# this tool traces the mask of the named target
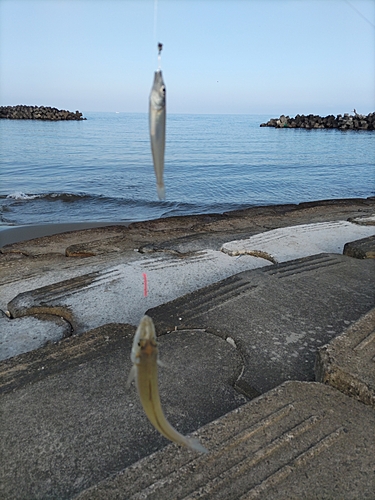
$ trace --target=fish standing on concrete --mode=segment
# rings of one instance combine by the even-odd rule
[[[158,388],[158,364],[160,364],[155,330],[153,322],[149,316],[145,315],[141,320],[135,334],[131,354],[131,359],[133,366],[129,375],[127,385],[129,387],[134,377],[135,379],[139,396],[144,410],[148,418],[154,427],[164,436],[171,441],[191,449],[198,452],[207,453],[208,451],[196,439],[185,437],[172,427],[166,419],[162,410],[161,405]]]
[[[160,200],[165,200],[165,190],[163,177],[164,169],[165,138],[166,132],[166,91],[165,86],[160,68],[155,73],[153,86],[150,93],[149,112],[149,120],[151,147],[154,167],[157,183],[157,192]],[[159,43],[159,56],[161,49]]]

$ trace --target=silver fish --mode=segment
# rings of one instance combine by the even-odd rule
[[[157,184],[157,192],[160,200],[165,200],[165,190],[163,177],[164,169],[165,138],[166,132],[166,90],[161,71],[160,69],[155,72],[153,86],[150,93],[149,112],[149,121],[151,146],[154,168]]]
[[[127,384],[128,388],[135,377],[138,394],[144,410],[148,418],[154,427],[163,435],[168,439],[192,450],[203,453],[208,453],[207,449],[203,447],[197,439],[186,437],[181,434],[175,429],[171,425],[165,418],[161,405],[158,387],[158,364],[161,364],[159,360],[157,342],[155,330],[153,322],[151,318],[146,315],[142,318],[135,334],[131,354],[131,359],[133,366],[129,375]]]

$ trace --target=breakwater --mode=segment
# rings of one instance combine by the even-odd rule
[[[342,130],[375,130],[375,112],[367,115],[363,115],[355,113],[351,115],[347,113],[343,115],[340,114],[335,117],[334,115],[330,115],[323,117],[311,114],[309,115],[297,115],[291,118],[288,116],[282,115],[278,118],[271,119],[266,123],[260,124],[260,127],[293,128],[317,129],[326,128],[336,128]]]
[[[0,119],[19,119],[42,120],[50,121],[71,120],[86,120],[78,110],[74,112],[64,110],[60,110],[56,108],[41,106],[36,106],[18,105],[16,106],[0,106]]]

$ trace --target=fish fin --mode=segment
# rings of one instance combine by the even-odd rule
[[[136,375],[136,367],[134,364],[131,369],[127,380],[126,389],[129,389],[132,382],[135,379]]]
[[[167,365],[164,363],[159,359],[157,359],[157,362],[158,366],[165,368]]]
[[[198,439],[190,438],[186,438],[186,443],[187,447],[194,451],[195,451],[202,453],[209,453],[209,451],[200,443]]]
[[[166,198],[165,192],[165,188],[163,184],[162,186],[157,185],[157,192],[159,200],[165,200]]]

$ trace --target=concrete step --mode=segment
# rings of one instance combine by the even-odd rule
[[[153,428],[144,413],[134,386],[127,389],[126,384],[131,365],[130,354],[135,328],[129,325],[109,324],[79,336],[68,338],[57,344],[50,344],[41,349],[15,357],[0,363],[0,394],[1,420],[0,431],[1,453],[0,498],[8,500],[51,499],[67,499],[167,445],[168,441]],[[165,366],[159,369],[159,388],[162,407],[170,423],[185,435],[249,401],[232,387],[244,367],[240,353],[227,342],[216,336],[199,330],[173,332],[159,340],[160,357]]]
[[[344,393],[356,398],[363,403],[370,405],[375,409],[375,308],[368,313],[351,326],[341,335],[331,341],[328,345],[321,347],[318,351],[315,368],[316,380],[328,384]]]
[[[244,370],[235,387],[252,398],[255,392],[263,393],[288,380],[300,380],[311,381],[315,379],[314,366],[317,349],[336,337],[375,305],[374,287],[375,277],[375,259],[359,260],[336,254],[321,254],[257,269],[243,272],[156,308],[148,310],[147,314],[152,317],[159,335],[181,328],[197,328],[214,333],[232,342],[242,354],[244,361]]]
[[[219,251],[207,250],[191,254],[187,259],[169,255],[147,254],[136,260],[51,283],[45,286],[38,286],[40,276],[34,277],[34,283],[27,283],[27,289],[16,296],[12,295],[14,288],[11,282],[2,288],[2,293],[13,298],[7,303],[7,308],[13,318],[21,318],[36,314],[52,314],[64,318],[71,326],[73,334],[80,334],[91,329],[113,322],[137,325],[146,310],[229,276],[245,270],[268,265],[269,261],[248,255],[238,260]],[[18,354],[29,350],[29,342],[23,342],[20,334],[19,339],[13,338],[18,347]],[[6,322],[3,326],[7,333],[10,326]],[[34,328],[33,335],[38,337],[38,329]],[[41,336],[40,343],[45,342],[45,336]],[[52,341],[57,336],[50,336]],[[29,288],[32,284],[36,288]]]
[[[260,254],[267,255],[275,262],[282,262],[321,253],[337,253],[342,254],[344,246],[347,242],[361,238],[375,236],[375,227],[370,225],[366,226],[360,225],[346,221],[331,221],[312,224],[303,224],[285,228],[279,228],[252,236],[246,239],[227,242],[222,247],[222,251],[231,255],[255,255]]]
[[[361,259],[368,258],[375,258],[375,236],[369,236],[369,237],[349,242],[345,244],[343,251],[344,255],[348,255],[348,256]]]
[[[202,428],[195,434],[210,451],[209,455],[199,455],[172,445],[140,461],[79,495],[78,500],[146,499],[150,500],[181,499],[288,499],[296,498],[323,499],[372,499],[374,494],[375,413],[371,407],[366,406],[330,387],[322,384],[301,382],[288,382]]]

